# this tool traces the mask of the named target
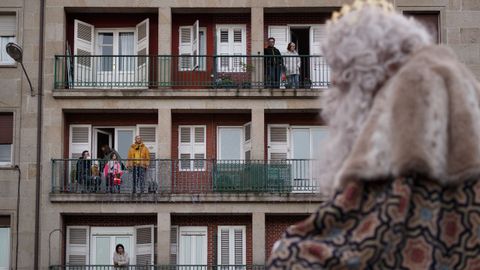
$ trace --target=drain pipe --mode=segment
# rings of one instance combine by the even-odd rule
[[[39,256],[40,234],[40,210],[41,180],[42,150],[42,137],[43,115],[43,76],[44,54],[44,27],[45,5],[45,0],[40,0],[40,13],[39,36],[39,51],[38,74],[38,92],[37,96],[38,100],[37,105],[37,146],[36,155],[37,153],[36,162],[36,192],[35,217],[34,262],[34,269],[39,270]]]
[[[16,225],[15,223],[16,230],[16,234],[15,253],[15,269],[17,270],[18,268],[18,256],[19,234],[20,236],[19,229],[19,225],[20,205],[20,194],[21,174],[21,170],[19,166],[15,164],[14,169],[16,169],[18,173],[17,192],[16,211]]]

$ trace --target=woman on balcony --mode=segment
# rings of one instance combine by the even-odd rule
[[[287,51],[285,54],[284,63],[285,61],[285,69],[287,80],[288,88],[298,89],[299,87],[299,80],[300,72],[301,60],[296,49],[296,45],[294,42],[290,42],[287,47]]]
[[[289,228],[275,245],[269,264],[269,269],[479,269],[480,262],[480,85],[471,72],[458,61],[452,50],[444,46],[432,45],[428,32],[418,23],[394,11],[393,6],[385,0],[356,1],[353,5],[344,7],[328,24],[328,35],[322,50],[332,71],[332,79],[336,88],[329,89],[323,114],[328,119],[330,139],[326,143],[325,159],[319,165],[320,185],[326,189],[330,186],[336,187],[333,195],[308,219]]]
[[[123,245],[121,244],[117,244],[113,256],[113,262],[115,267],[117,268],[117,267],[121,269],[123,268],[127,268],[129,264],[129,258],[128,253],[126,253]]]

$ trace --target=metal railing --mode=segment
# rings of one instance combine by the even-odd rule
[[[55,59],[54,74],[54,89],[103,88],[180,88],[249,88],[324,88],[330,86],[330,71],[323,56],[304,55],[300,56],[268,56],[258,55],[254,56],[240,55],[191,56],[187,55],[150,55],[146,56],[136,55],[75,55],[71,56],[57,55]]]
[[[111,265],[54,265],[49,267],[49,270],[262,270],[266,269],[264,265],[133,265],[122,267],[118,267]]]
[[[207,193],[280,193],[303,192],[318,192],[318,184],[313,174],[314,160],[295,159],[274,161],[254,160],[225,160],[193,159],[171,160],[160,159],[150,160],[149,165],[146,169],[130,167],[128,160],[120,160],[116,170],[110,170],[108,161],[100,159],[87,160],[77,159],[52,159],[52,193],[179,193],[194,193],[198,194]]]

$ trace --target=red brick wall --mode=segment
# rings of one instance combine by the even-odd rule
[[[252,264],[252,232],[251,215],[246,215],[218,216],[214,215],[210,216],[190,215],[188,216],[172,216],[171,223],[172,225],[185,226],[208,226],[208,236],[207,234],[208,242],[208,264],[217,264],[216,257],[217,259],[217,240],[216,236],[218,233],[218,226],[229,225],[241,225],[246,226],[246,264]]]
[[[312,126],[325,125],[325,121],[321,118],[320,111],[316,113],[269,113],[265,114],[265,133],[264,138],[265,142],[264,147],[265,154],[264,158],[268,160],[268,124],[286,124],[293,125]]]
[[[283,233],[289,226],[297,223],[307,218],[309,215],[267,215],[265,218],[265,250],[266,258],[268,259],[271,253],[272,248],[274,243],[280,238]]]

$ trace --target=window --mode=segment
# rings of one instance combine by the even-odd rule
[[[193,25],[189,26],[183,26],[179,27],[179,55],[184,55],[178,61],[179,71],[206,71],[206,59],[204,56],[207,54],[206,49],[206,27],[199,27],[199,21],[197,20]],[[192,57],[192,56],[200,55],[197,57]]]
[[[218,229],[218,265],[237,265],[236,269],[242,269],[241,265],[246,265],[246,234],[245,236],[246,226],[219,226]],[[225,269],[231,269],[231,268],[225,266]],[[224,269],[224,268],[220,267],[220,269]]]
[[[248,60],[244,57],[246,54],[246,25],[216,25],[217,33],[217,55],[219,56],[217,62],[217,67],[219,72],[245,72],[244,67]]]
[[[439,21],[440,17],[438,11],[405,11],[404,14],[408,17],[412,17],[421,23],[427,30],[431,35],[433,39],[433,42],[438,43],[440,43],[439,26]]]
[[[206,126],[179,126],[179,148],[180,170],[205,170],[205,164],[204,160],[206,157]]]
[[[0,133],[0,165],[9,165],[12,163],[13,141],[13,113],[0,113],[0,130],[3,130]]]
[[[6,52],[6,45],[10,42],[15,42],[16,30],[16,14],[0,14],[0,46],[1,50],[0,53],[0,65],[8,65],[16,63]]]
[[[0,270],[9,270],[10,268],[10,257],[11,251],[10,253],[11,245],[11,238],[10,221],[10,217],[8,216],[0,216]]]
[[[250,158],[251,147],[250,132],[251,123],[248,123],[243,126],[226,126],[218,127],[217,156],[218,160],[243,160],[241,159],[249,160]]]

